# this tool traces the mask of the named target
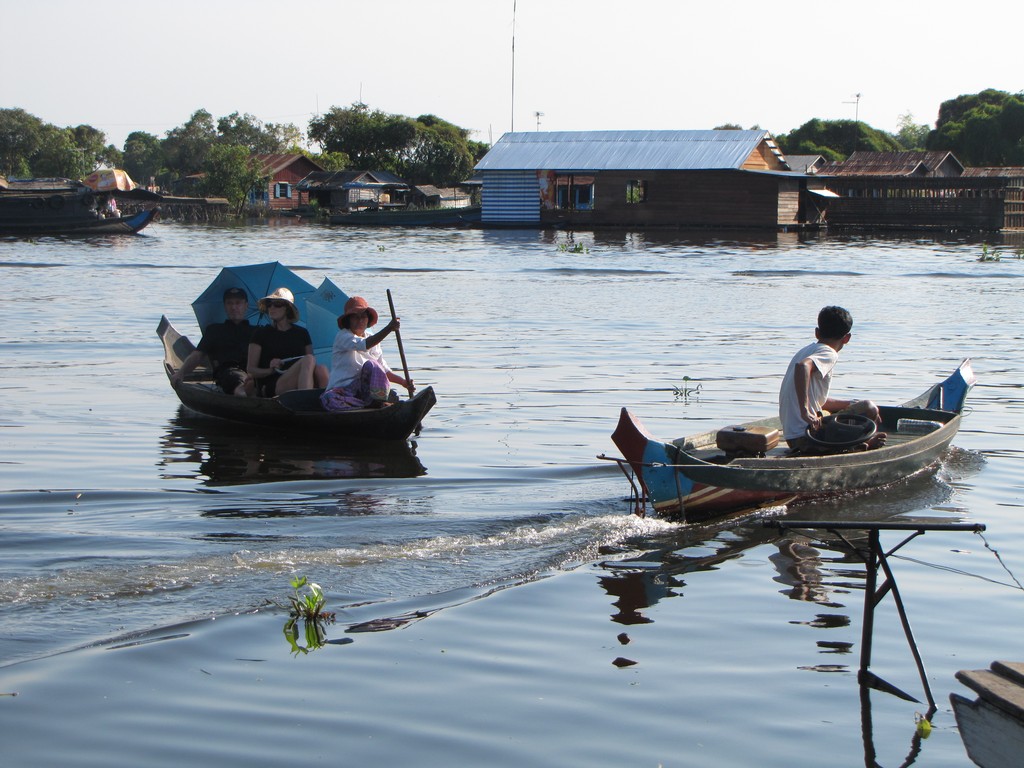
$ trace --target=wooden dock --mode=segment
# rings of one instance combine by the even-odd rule
[[[956,678],[980,697],[973,701],[953,693],[950,697],[958,727],[968,755],[973,762],[983,768],[1018,768],[1024,761],[1024,662],[994,661],[988,669],[956,672]]]

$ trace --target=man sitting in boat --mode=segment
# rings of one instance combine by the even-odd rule
[[[200,364],[208,364],[212,369],[215,383],[226,393],[242,396],[251,396],[254,392],[253,381],[244,368],[252,329],[246,317],[248,310],[248,300],[246,292],[240,288],[234,287],[224,291],[223,300],[227,321],[220,323],[212,323],[207,326],[197,347],[183,362],[182,367],[171,376],[171,385],[176,387]]]
[[[391,382],[404,387],[412,394],[414,383],[399,376],[392,371],[383,357],[380,344],[386,336],[400,327],[400,319],[394,318],[380,331],[366,338],[366,330],[377,323],[378,313],[362,297],[354,296],[346,302],[342,316],[337,319],[339,330],[332,347],[332,365],[328,385],[321,398],[324,408],[331,411],[368,407],[382,407],[388,404]]]
[[[880,424],[879,410],[871,400],[842,400],[829,397],[832,374],[841,350],[850,341],[853,322],[852,316],[846,309],[836,306],[826,306],[819,311],[815,333],[817,341],[804,347],[796,353],[790,362],[780,390],[779,414],[783,427],[783,437],[793,452],[802,452],[813,448],[807,436],[808,429],[817,430],[826,414],[840,412],[865,416]],[[871,448],[884,442],[884,433],[878,433]]]
[[[258,393],[264,397],[273,397],[292,390],[324,387],[328,379],[328,372],[325,366],[317,364],[313,351],[312,340],[306,328],[295,324],[299,317],[299,312],[290,289],[281,287],[259,300],[259,311],[270,318],[271,324],[257,327],[253,332],[249,343],[247,371],[255,380]]]

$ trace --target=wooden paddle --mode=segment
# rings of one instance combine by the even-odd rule
[[[407,382],[411,381],[409,371],[399,329],[395,329],[394,333],[396,338],[404,373],[405,378]],[[395,308],[390,289],[386,290],[392,320],[397,318]],[[410,398],[414,393],[414,386],[409,386],[409,392]]]

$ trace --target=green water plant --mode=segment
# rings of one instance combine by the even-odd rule
[[[563,243],[559,244],[558,249],[560,253],[586,254],[589,253],[589,249],[582,242],[578,242],[571,245],[568,243]]]
[[[320,585],[308,581],[306,576],[292,578],[291,583],[294,592],[289,598],[291,609],[290,613],[293,618],[302,619],[307,621],[316,620],[328,620],[333,622],[335,614],[323,611],[326,600]]]
[[[979,262],[997,262],[1001,260],[1000,252],[994,250],[990,251],[988,244],[983,244],[982,252],[978,259]]]
[[[702,383],[696,382],[688,376],[684,376],[682,386],[673,386],[673,391],[676,401],[681,399],[685,402],[689,402],[690,398],[695,397],[702,390]]]

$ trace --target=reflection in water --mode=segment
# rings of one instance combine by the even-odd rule
[[[204,478],[207,486],[294,480],[343,478],[404,478],[421,476],[427,472],[416,456],[414,443],[406,441],[347,441],[344,445],[312,436],[304,438],[300,444],[283,441],[273,431],[259,432],[250,427],[193,415],[181,407],[175,417],[169,421],[162,442],[159,466],[165,469],[162,477]]]
[[[770,532],[754,520],[728,530],[724,527],[714,530],[706,526],[681,529],[660,547],[628,560],[602,563],[602,567],[612,573],[599,577],[599,585],[613,598],[616,611],[611,617],[613,622],[627,625],[646,624],[655,621],[644,612],[664,598],[680,596],[685,583],[679,576],[683,573],[714,570],[725,561],[742,556],[744,552],[758,546],[773,545],[779,550],[768,557],[777,574],[774,580],[787,586],[781,593],[792,599],[843,611],[817,614],[813,621],[798,622],[816,629],[846,628],[852,624],[847,608],[838,596],[865,592],[867,573],[865,562],[856,551],[867,545],[867,531],[847,530],[842,538],[820,531],[812,538],[798,531],[788,531],[783,537]],[[866,681],[860,684],[861,719],[865,766],[878,766],[871,711],[871,688]],[[917,760],[936,710],[930,707],[911,734],[909,750],[899,764],[907,767]],[[854,643],[839,641],[817,641],[818,653],[846,655],[852,652]],[[843,515],[849,522],[878,520],[871,505],[845,508]],[[800,668],[825,673],[848,672],[847,664],[816,664]],[[931,492],[935,487],[929,483],[910,483],[900,490],[910,496],[914,487]],[[620,657],[612,661],[618,666],[638,662]],[[623,633],[616,638],[625,646],[631,640]],[[884,685],[876,689],[889,693],[900,693]],[[898,507],[885,517],[896,517]],[[913,522],[908,518],[901,518],[901,522]]]

